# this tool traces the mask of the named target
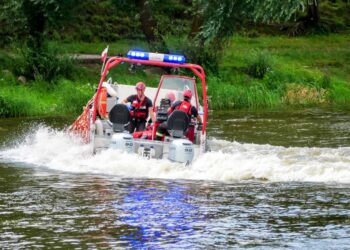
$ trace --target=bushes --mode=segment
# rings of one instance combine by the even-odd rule
[[[225,50],[223,61],[220,65],[221,79],[216,82],[225,82],[227,86],[227,92],[237,92],[230,94],[235,108],[242,107],[252,107],[250,100],[255,100],[262,108],[270,105],[268,100],[272,100],[273,105],[297,106],[304,105],[321,105],[336,104],[342,105],[350,102],[349,93],[350,89],[347,59],[349,54],[348,43],[348,37],[337,35],[322,36],[299,38],[275,37],[260,37],[256,39],[244,37],[233,37],[232,45]],[[262,99],[257,98],[259,91],[271,96],[266,96]],[[209,94],[217,92],[221,90],[210,87]],[[222,88],[219,83],[216,88]],[[220,97],[216,95],[212,100]],[[243,93],[246,91],[251,94]],[[227,106],[233,107],[231,104]]]
[[[67,80],[59,80],[53,85],[46,82],[37,80],[24,85],[20,85],[9,71],[0,71],[0,117],[14,117],[31,116],[48,114],[52,115],[61,114],[79,114],[81,109],[92,96],[94,92],[94,88],[89,84],[84,84]]]
[[[182,38],[184,42],[172,37],[172,54],[188,49],[193,58],[198,58],[207,64],[211,64],[212,69],[220,66],[220,74],[214,75],[208,67],[204,67],[207,74],[208,92],[211,109],[266,108],[282,105],[289,106],[334,104],[345,105],[350,103],[350,88],[348,84],[349,74],[349,67],[346,60],[350,51],[346,46],[348,42],[348,37],[340,36],[328,36],[297,39],[269,37],[256,39],[240,38],[233,43],[235,47],[227,47],[221,61],[212,61],[206,53],[214,55],[216,50],[200,51],[192,44],[193,48],[180,45],[186,44],[186,38]],[[51,75],[46,73],[35,75],[35,81],[28,82],[24,87],[18,84],[15,76],[8,70],[0,70],[0,93],[2,112],[0,116],[16,116],[42,114],[63,114],[80,113],[82,108],[94,92],[94,88],[85,83],[89,81],[97,84],[99,76],[99,68],[80,68],[77,72],[73,71],[69,74],[61,73],[50,82],[44,81],[42,75]],[[147,67],[138,67],[138,73],[132,74],[127,71],[129,65],[122,64],[109,74],[116,82],[134,84],[141,79],[145,80],[148,86],[157,86],[159,79],[159,75],[142,72]],[[8,56],[0,53],[0,64],[4,69],[16,68],[14,63],[31,66],[29,62],[23,62],[21,57]],[[75,44],[70,44],[70,51],[94,52],[104,49],[104,44]],[[114,53],[121,51],[125,52],[130,45],[137,44],[147,47],[144,43],[137,41],[124,41],[112,46]],[[62,80],[62,76],[71,77],[74,81]],[[57,67],[47,67],[63,69],[69,62]],[[13,94],[9,92],[10,87],[15,89]],[[318,63],[320,62],[336,62],[331,64]],[[186,54],[188,62],[193,62]],[[21,97],[16,99],[16,95]]]
[[[288,85],[287,90],[285,94],[282,99],[282,100],[285,104],[294,105],[315,105],[328,103],[328,97],[329,91],[323,88],[319,89],[316,88],[298,84],[293,83]]]
[[[224,74],[222,79],[218,78],[210,78],[209,83],[217,86],[209,88],[209,94],[211,97],[211,107],[215,109],[232,108],[260,108],[271,107],[279,105],[299,106],[322,105],[332,103],[342,104],[350,101],[347,96],[350,95],[350,87],[338,83],[327,74],[315,70],[311,71],[306,67],[299,67],[299,65],[287,64],[277,60],[279,62],[273,64],[269,54],[265,51],[255,50],[247,56],[243,58],[240,66],[231,66],[231,74]],[[238,81],[234,79],[243,79],[244,74],[247,77],[245,81]],[[229,73],[227,65],[225,69]],[[246,70],[238,70],[242,68]]]
[[[310,78],[306,77],[302,78],[295,76],[294,80],[300,80],[300,82],[293,80],[293,76],[279,72],[270,72],[264,79],[258,82],[250,82],[249,84],[225,83],[224,80],[217,77],[208,77],[208,94],[210,98],[210,109],[228,109],[251,108],[266,108],[275,107],[280,105],[297,106],[312,106],[332,104],[335,105],[344,105],[350,103],[350,87],[347,83],[333,79],[326,75],[319,77],[315,76]]]
[[[248,64],[246,68],[246,70],[247,74],[255,78],[262,79],[271,68],[271,60],[268,53],[265,51],[258,51],[254,50],[248,58]]]
[[[18,88],[13,89],[7,88],[2,87],[0,94],[0,117],[3,118],[12,117],[27,116],[34,115],[38,113],[33,102],[36,100],[31,97],[24,91],[22,91]]]
[[[350,102],[350,89],[348,84],[344,82],[336,81],[332,84],[330,91],[330,99],[331,99],[333,104],[342,105],[349,104]]]
[[[57,50],[48,47],[44,47],[40,50],[34,50],[30,48],[22,48],[21,53],[22,57],[20,58],[13,59],[12,70],[16,76],[22,75],[29,79],[34,80],[44,80],[50,82],[57,79],[61,77],[72,78],[74,70],[73,60],[67,56],[59,55]]]
[[[16,76],[23,76],[30,80],[41,80],[49,82],[53,82],[62,77],[71,79],[74,75],[76,68],[72,59],[67,56],[60,55],[56,49],[46,47],[39,51],[25,47],[20,49],[15,50],[17,53],[11,56],[3,55],[0,54],[0,65],[3,65],[4,68],[12,72]]]
[[[210,105],[209,103],[211,109],[228,109],[251,108],[260,108],[273,107],[279,105],[280,101],[280,97],[278,92],[268,89],[264,84],[242,85],[238,84],[234,85],[223,83],[221,79],[217,78],[209,77],[208,80],[208,94],[210,97]]]
[[[58,83],[56,88],[53,94],[56,100],[57,110],[58,111],[66,113],[74,113],[76,114],[80,113],[87,102],[93,95],[94,91],[93,87],[90,84],[82,85],[81,84],[77,86],[77,84],[67,80],[63,80]]]

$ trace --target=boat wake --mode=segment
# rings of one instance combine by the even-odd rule
[[[246,144],[213,139],[210,143],[212,151],[205,154],[189,166],[164,160],[148,160],[138,156],[111,150],[104,151],[96,155],[92,155],[90,146],[81,144],[77,138],[70,137],[63,131],[55,130],[42,125],[24,137],[12,147],[0,151],[0,162],[24,163],[36,167],[43,167],[55,170],[77,173],[106,174],[124,177],[136,177],[178,179],[190,179],[222,181],[229,181],[252,180],[256,179],[277,182],[293,181],[308,182],[327,182],[350,183],[350,147],[334,148],[280,147],[268,145]]]

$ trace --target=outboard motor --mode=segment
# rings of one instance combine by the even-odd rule
[[[184,135],[189,125],[189,120],[188,115],[184,112],[180,110],[175,110],[170,116],[167,122],[168,130],[170,134],[174,139],[169,146],[169,150],[168,159],[172,161],[184,163],[189,163],[193,160],[194,156],[194,147],[193,143],[184,137]]]
[[[114,149],[117,149],[131,153],[132,152],[133,152],[134,147],[134,143],[132,135],[125,130],[125,126],[130,122],[130,114],[128,109],[126,105],[122,104],[116,104],[111,110],[109,113],[109,119],[112,123],[113,125],[113,129],[114,133],[111,139],[110,147]]]

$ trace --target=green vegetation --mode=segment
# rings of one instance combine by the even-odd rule
[[[222,63],[220,65],[220,81],[224,88],[214,88],[211,99],[217,99],[221,96],[235,96],[240,93],[239,98],[237,97],[223,105],[212,105],[216,108],[223,108],[230,107],[234,108],[249,107],[268,107],[282,105],[322,105],[326,104],[341,105],[350,100],[346,97],[349,92],[350,76],[350,67],[348,63],[350,56],[350,37],[346,35],[330,35],[326,36],[315,36],[299,38],[290,38],[281,36],[252,38],[244,37],[234,37],[231,41],[231,46],[225,51]]]
[[[4,0],[0,8],[0,60],[0,117],[52,114],[80,113],[81,108],[93,94],[99,79],[100,65],[80,65],[68,55],[80,53],[99,54],[108,43],[110,46],[109,55],[125,55],[128,50],[137,48],[152,51],[178,53],[184,54],[189,62],[199,64],[204,67],[207,75],[208,91],[211,109],[256,108],[283,106],[336,105],[348,105],[350,101],[350,65],[349,12],[350,4],[348,0],[297,0],[293,1],[235,0],[211,1],[205,0],[195,1],[173,0],[166,1],[148,0],[121,1],[117,0],[86,1],[66,0]],[[138,71],[135,75],[127,71],[129,65],[124,64],[109,73],[113,79],[121,83],[133,84],[144,77],[148,86],[157,86],[160,73]]]
[[[220,71],[219,75],[209,74],[207,78],[210,109],[257,108],[284,106],[341,105],[350,104],[350,67],[348,63],[350,56],[350,37],[345,35],[329,35],[298,38],[264,36],[257,38],[238,36],[232,38],[230,45],[225,51],[223,58],[219,65]],[[99,66],[86,67],[73,67],[72,75],[69,80],[61,77],[48,84],[40,79],[24,84],[19,82],[9,69],[0,71],[0,101],[1,106],[0,113],[1,117],[48,114],[61,114],[80,113],[84,105],[93,94],[99,80]],[[148,75],[140,70],[134,75],[126,69],[130,66],[124,64],[111,71],[110,76],[115,80],[121,83],[133,84],[144,77],[149,86],[157,86],[160,75]],[[49,47],[60,47],[61,52],[75,53],[75,48],[81,53],[100,53],[103,47],[101,43],[94,44],[80,43],[71,44],[67,43],[51,42]],[[113,54],[126,52],[129,41],[121,41],[110,45]],[[0,55],[0,62],[3,66],[12,53],[3,51]],[[134,45],[147,49],[147,45],[141,42],[134,41]]]
[[[53,85],[49,85],[45,82],[39,80],[30,82],[30,84],[21,84],[14,78],[12,74],[7,71],[3,71],[0,75],[0,117],[36,116],[39,115],[54,115],[79,114],[82,110],[82,108],[91,97],[94,91],[94,89],[90,83],[83,81],[76,80],[72,81],[60,79]]]

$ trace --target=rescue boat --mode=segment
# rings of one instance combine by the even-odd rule
[[[101,78],[95,94],[86,105],[83,112],[70,127],[70,131],[81,136],[84,142],[90,144],[94,153],[107,149],[112,149],[135,154],[148,158],[165,159],[176,162],[189,164],[207,150],[206,130],[208,113],[207,90],[204,70],[200,65],[185,63],[185,57],[181,55],[164,54],[130,50],[126,57],[113,56],[106,60],[106,53],[102,54],[104,61],[101,73]],[[131,68],[137,66],[168,68],[167,72],[177,72],[186,68],[193,76],[166,73],[160,76],[158,87],[146,87],[145,95],[153,101],[153,108],[156,118],[156,122],[148,126],[145,131],[129,133],[127,127],[131,120],[129,107],[122,102],[126,98],[135,93],[135,86],[113,82],[111,78],[106,80],[107,74],[114,68],[122,64],[130,64]],[[195,119],[189,119],[187,114],[179,109],[169,114],[168,110],[171,104],[167,98],[167,93],[172,92],[177,100],[182,100],[182,92],[188,89],[194,94],[190,104],[196,107],[203,123],[198,125]],[[162,141],[155,140],[157,127],[163,122],[167,123],[169,135],[164,137]],[[201,97],[197,88],[199,83],[201,87]]]

